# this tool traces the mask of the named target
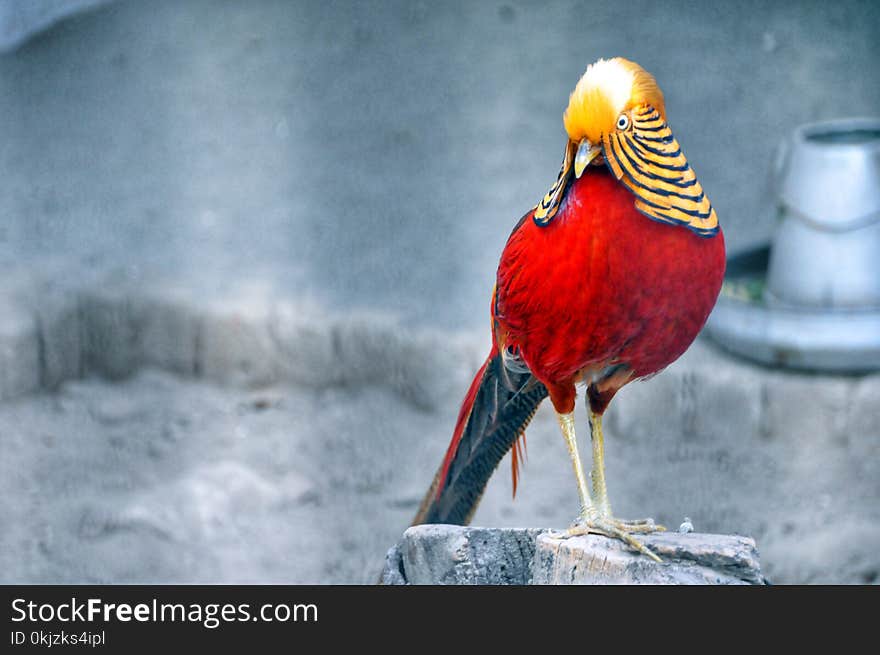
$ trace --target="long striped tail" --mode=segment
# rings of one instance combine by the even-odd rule
[[[497,349],[494,345],[487,359],[476,375],[462,404],[450,446],[412,524],[432,523],[467,524],[475,511],[490,477],[507,451],[513,449],[514,456],[519,454],[516,444],[534,415],[540,402],[547,396],[546,388],[527,371],[514,372],[505,367]],[[516,484],[516,460],[514,460],[514,484]]]

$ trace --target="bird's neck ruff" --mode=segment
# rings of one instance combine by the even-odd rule
[[[718,233],[719,225],[716,213],[659,110],[646,106],[632,111],[632,126],[630,130],[614,132],[603,136],[603,152],[608,166],[616,178],[634,194],[636,209],[652,220],[685,227],[702,237],[711,237]]]

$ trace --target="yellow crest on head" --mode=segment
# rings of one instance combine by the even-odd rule
[[[590,65],[580,79],[571,95],[563,118],[565,127],[571,140],[576,143],[586,137],[593,143],[599,143],[603,134],[613,131],[621,113],[637,106],[649,105],[657,109],[660,114],[665,117],[665,105],[662,93],[652,75],[634,62],[620,57],[607,60],[601,59]]]

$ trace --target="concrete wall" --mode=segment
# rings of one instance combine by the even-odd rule
[[[482,326],[498,254],[511,227],[555,179],[565,138],[560,118],[570,91],[588,62],[621,54],[640,62],[656,75],[666,95],[670,123],[718,211],[732,249],[768,236],[773,212],[768,172],[778,139],[801,122],[876,112],[880,99],[876,73],[880,59],[880,9],[875,2],[729,3],[583,2],[549,3],[475,2],[158,2],[116,2],[63,22],[0,59],[0,167],[4,179],[0,201],[0,263],[25,267],[37,257],[66,258],[77,276],[97,267],[121,266],[128,273],[154,277],[159,273],[207,293],[296,293],[339,308],[363,306],[445,326]]]

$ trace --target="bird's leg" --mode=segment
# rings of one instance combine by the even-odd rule
[[[591,533],[596,533],[621,540],[640,552],[659,562],[659,557],[643,544],[630,535],[631,530],[622,525],[617,525],[613,519],[602,516],[597,508],[593,503],[578,451],[575,429],[574,415],[573,411],[566,413],[557,412],[557,417],[571,458],[578,487],[581,507],[581,514],[577,523],[560,536],[568,537]]]
[[[602,516],[610,518],[612,514],[606,486],[604,460],[604,440],[602,428],[602,415],[591,412],[589,422],[591,432],[592,454],[592,464],[591,477],[593,492],[596,498],[597,509]]]
[[[590,411],[589,423],[591,431],[592,453],[592,465],[591,476],[594,500],[599,516],[624,532],[640,532],[645,533],[665,530],[664,526],[655,524],[654,520],[650,518],[637,520],[623,520],[614,518],[608,497],[605,476],[604,449],[604,438],[602,426],[602,414]]]
[[[593,503],[584,473],[577,445],[574,417],[574,411],[565,414],[557,413],[557,418],[564,437],[573,466],[580,500],[581,516],[586,520],[598,518],[599,514]]]

